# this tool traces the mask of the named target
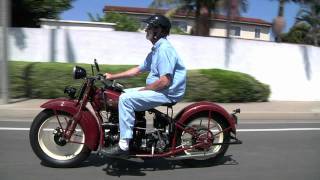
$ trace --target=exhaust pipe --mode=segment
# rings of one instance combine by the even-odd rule
[[[203,154],[191,155],[184,155],[172,157],[166,158],[164,159],[173,160],[180,160],[191,159],[195,159],[202,160],[214,157],[215,155],[215,153],[211,154],[213,153],[208,154],[204,153]]]

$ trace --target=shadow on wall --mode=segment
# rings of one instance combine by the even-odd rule
[[[67,30],[65,30],[65,35],[66,39],[65,44],[66,42],[66,49],[65,54],[66,52],[66,58],[69,63],[75,63],[75,57],[74,50],[70,37],[70,32]]]
[[[307,46],[300,46],[300,49],[302,53],[304,66],[305,73],[307,80],[309,80],[310,82],[311,78],[311,73],[312,75],[310,62],[308,50]]]
[[[58,34],[62,32],[64,32],[65,42],[65,57],[66,61],[70,63],[74,63],[76,58],[75,59],[75,55],[73,45],[70,37],[70,33],[68,29],[67,29],[62,30],[61,28],[60,30],[58,26],[54,29],[50,29],[50,33],[49,48],[49,56],[50,62],[56,62],[57,60],[57,52],[58,54],[61,49],[57,49],[57,44]]]
[[[10,28],[10,29],[14,30],[9,33],[14,37],[16,46],[21,50],[25,49],[26,47],[26,41],[25,43],[26,36],[22,28]]]
[[[50,29],[49,32],[49,37],[50,35],[49,41],[50,45],[49,43],[49,56],[50,62],[55,62],[56,58],[56,47],[57,41],[56,43],[57,39],[57,29]]]
[[[49,29],[49,58],[50,62],[56,62],[57,60],[57,55],[58,51],[57,46],[58,31],[60,31],[59,27],[54,28],[56,29]],[[24,32],[23,28],[11,28],[10,35],[14,37],[15,46],[22,50],[26,48],[27,48],[26,40],[27,36]],[[74,63],[76,58],[75,57],[75,53],[71,39],[69,30],[65,30],[65,45],[66,43],[65,56],[66,60],[70,63]]]
[[[229,68],[231,57],[232,52],[233,54],[233,38],[225,38],[225,62],[224,64],[225,68]]]

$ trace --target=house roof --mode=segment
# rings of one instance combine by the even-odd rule
[[[110,11],[123,13],[132,14],[150,15],[153,14],[164,14],[169,10],[167,9],[163,9],[143,8],[132,7],[112,6],[105,6],[103,10],[105,12],[110,12]],[[254,18],[240,17],[236,17],[232,22],[240,23],[255,24],[265,26],[272,26],[272,23],[259,19]],[[195,18],[195,14],[193,13],[188,13],[185,11],[178,11],[172,16],[177,18],[179,17],[182,18]],[[210,20],[221,21],[227,21],[227,17],[223,15],[212,15]]]

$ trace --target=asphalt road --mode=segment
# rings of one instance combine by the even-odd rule
[[[71,180],[75,179],[79,180],[84,179],[100,180],[109,179],[159,179],[210,180],[228,179],[247,180],[251,179],[268,180],[274,179],[285,180],[299,180],[303,179],[314,180],[320,180],[320,159],[319,155],[320,151],[320,122],[311,120],[292,121],[287,121],[267,120],[263,122],[259,121],[247,121],[243,120],[239,127],[238,136],[245,144],[230,146],[224,158],[224,162],[208,167],[194,167],[184,164],[179,161],[172,161],[161,159],[153,159],[144,161],[140,159],[120,160],[111,162],[110,159],[100,159],[94,153],[89,157],[88,161],[84,162],[81,167],[68,169],[58,169],[47,167],[41,164],[40,160],[34,155],[29,144],[28,135],[30,123],[28,119],[23,120],[19,119],[2,119],[0,122],[0,180],[40,180],[67,179]]]

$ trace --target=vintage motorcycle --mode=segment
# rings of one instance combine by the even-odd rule
[[[118,100],[121,93],[125,93],[121,84],[114,81],[107,80],[102,74],[99,74],[100,69],[96,60],[92,66],[92,76],[87,76],[86,70],[78,66],[73,67],[73,79],[83,79],[83,83],[79,92],[73,87],[66,87],[64,91],[69,97],[50,100],[40,106],[45,109],[39,113],[35,118],[32,123],[29,136],[31,146],[34,152],[40,159],[45,164],[52,167],[74,167],[78,166],[89,156],[92,151],[96,151],[99,156],[102,149],[117,145],[119,138]],[[143,158],[166,158],[186,161],[204,161],[212,163],[222,158],[227,150],[230,144],[240,144],[242,143],[236,136],[237,113],[240,113],[240,109],[235,109],[231,115],[223,108],[215,103],[202,101],[194,103],[184,108],[173,117],[173,108],[174,104],[164,104],[167,110],[166,114],[154,108],[143,112],[135,112],[136,116],[135,125],[133,131],[133,138],[130,143],[130,157]],[[153,118],[153,126],[147,128],[146,112]],[[99,83],[103,87],[96,87]],[[97,75],[93,75],[96,70]]]

